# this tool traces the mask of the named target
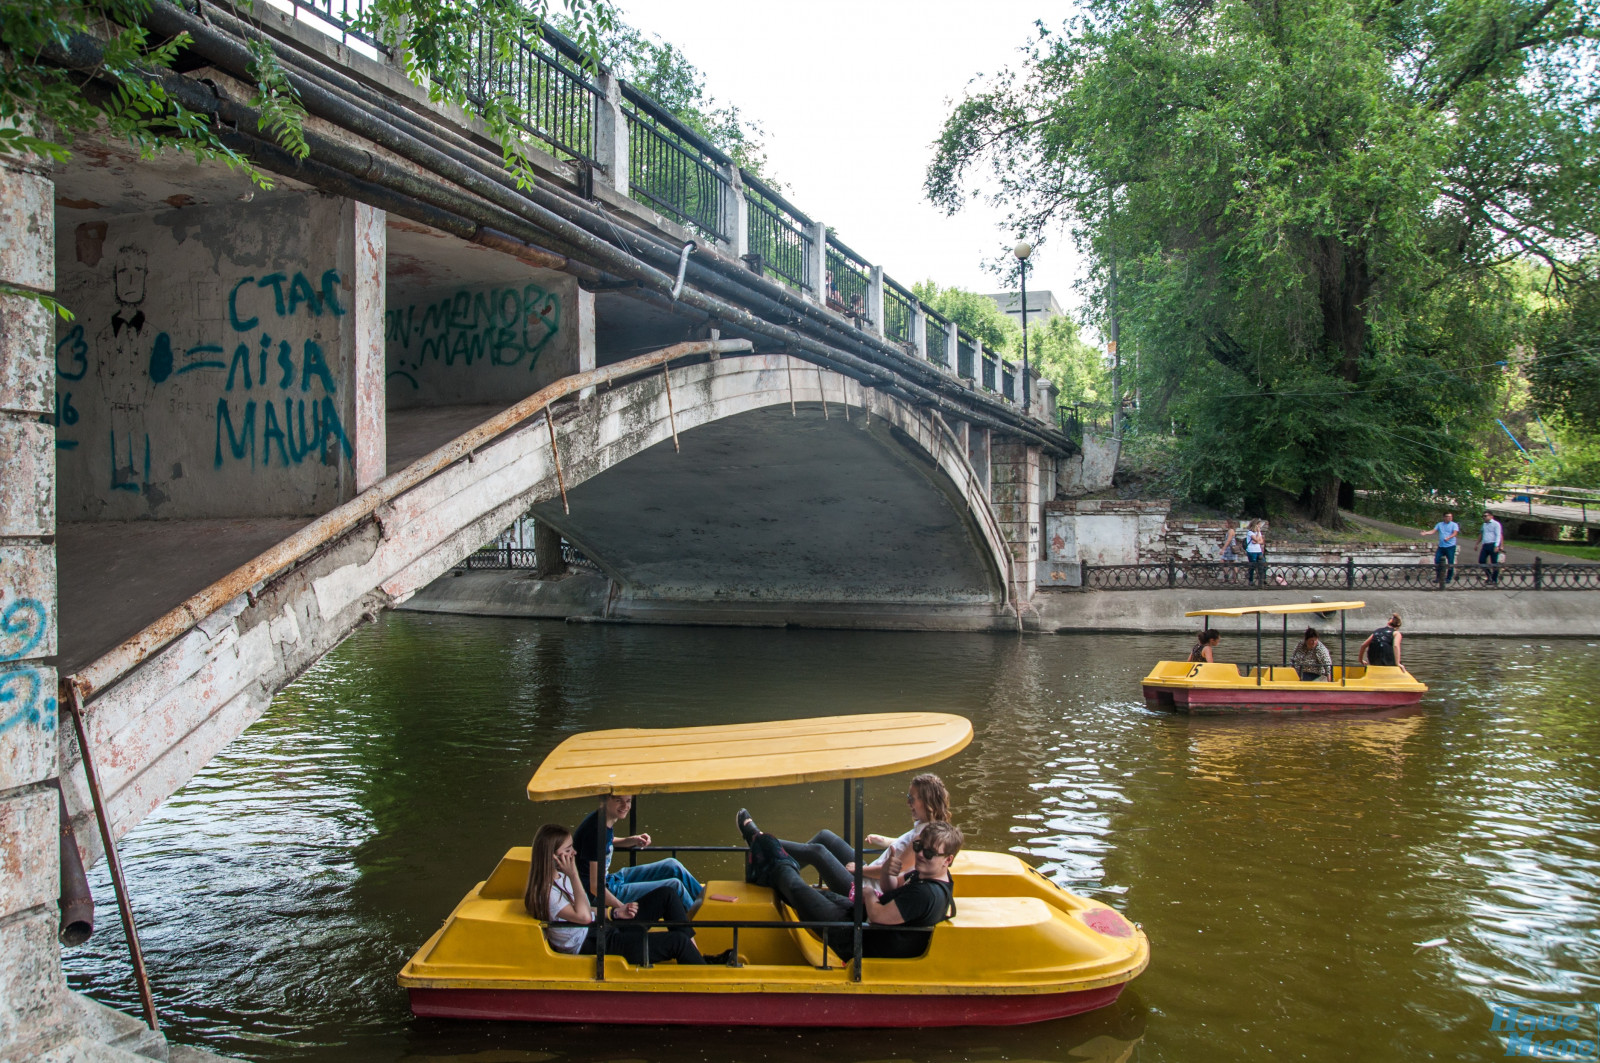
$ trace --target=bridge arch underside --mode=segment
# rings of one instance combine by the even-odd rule
[[[911,436],[884,417],[832,403],[826,416],[819,401],[799,403],[792,414],[787,399],[680,430],[678,451],[669,437],[568,490],[569,513],[558,498],[534,507],[535,516],[557,528],[616,581],[608,615],[618,618],[736,623],[855,624],[923,618],[930,623],[957,617],[990,618],[1003,603],[1004,585],[993,555],[961,489]]]

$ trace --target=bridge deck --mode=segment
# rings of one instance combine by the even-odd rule
[[[65,674],[78,670],[196,593],[310,522],[308,517],[63,523],[57,527],[57,558],[59,573],[59,667]],[[419,408],[389,412],[387,430],[387,469],[391,474],[498,412],[501,407],[492,405]]]
[[[1551,523],[1581,527],[1600,527],[1600,502],[1583,507],[1577,506],[1561,506],[1537,503],[1515,502],[1493,502],[1487,506],[1498,518]]]

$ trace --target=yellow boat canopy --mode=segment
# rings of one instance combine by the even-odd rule
[[[616,793],[627,794],[688,792],[790,784],[875,776],[918,768],[942,760],[968,746],[973,734],[971,722],[959,715],[926,712],[907,712],[838,716],[748,724],[658,729],[620,729],[588,732],[567,738],[544,759],[527,787],[531,800],[551,800]]]
[[[1191,611],[1185,613],[1185,617],[1206,616],[1240,617],[1256,614],[1266,614],[1273,615],[1330,612],[1350,610],[1364,608],[1366,603],[1361,601],[1340,602],[1268,605],[1223,608]]]

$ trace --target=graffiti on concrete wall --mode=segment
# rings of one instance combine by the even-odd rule
[[[58,450],[76,450],[83,444],[80,405],[91,392],[103,406],[106,486],[110,491],[150,492],[153,484],[152,417],[211,414],[213,468],[241,462],[253,468],[290,467],[312,460],[331,465],[354,452],[335,403],[337,350],[328,353],[318,339],[306,337],[308,319],[342,317],[347,311],[339,299],[340,274],[331,268],[318,274],[279,272],[238,277],[227,289],[225,333],[188,337],[202,342],[183,343],[173,336],[196,331],[196,323],[146,306],[151,259],[144,247],[128,243],[116,253],[111,276],[112,312],[99,328],[76,322],[61,335],[56,346],[57,391],[55,417]]]
[[[49,616],[47,607],[37,599],[24,597],[10,602],[0,613],[0,736],[22,724],[38,726],[47,731],[53,730],[56,723],[56,698],[48,688],[47,673],[39,668],[9,664],[29,655],[39,646],[48,630]]]
[[[504,367],[521,366],[532,372],[541,354],[561,330],[560,294],[531,283],[521,286],[478,290],[462,289],[439,298],[391,309],[386,314],[386,341],[391,363],[389,378],[407,381],[413,388],[419,387],[418,372],[432,365],[464,369],[483,364]]]

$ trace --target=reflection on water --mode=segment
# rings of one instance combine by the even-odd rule
[[[394,614],[360,633],[278,698],[270,713],[128,838],[124,856],[161,1012],[173,1038],[256,1059],[616,1063],[623,1060],[1068,1061],[1502,1057],[1485,1000],[1600,998],[1600,720],[1600,649],[1592,644],[1408,639],[1406,660],[1433,688],[1421,708],[1358,716],[1186,718],[1149,711],[1137,682],[1151,660],[1175,652],[1173,640],[1132,636],[1025,637],[620,627]],[[897,709],[958,710],[976,723],[975,743],[941,766],[971,847],[1016,851],[1070,888],[1116,905],[1150,933],[1153,963],[1111,1009],[1024,1028],[874,1032],[566,1027],[413,1020],[394,981],[397,969],[510,844],[525,844],[545,817],[576,823],[588,802],[529,806],[523,790],[537,760],[570,733],[602,727],[680,725]],[[734,808],[747,803],[765,828],[793,837],[841,820],[840,785],[651,798],[640,805],[641,829],[682,844],[731,844]],[[98,935],[66,958],[73,985],[131,1013],[138,1010],[104,867],[96,875]],[[904,777],[869,784],[869,829],[901,831]],[[703,862],[705,876],[735,876],[736,866]]]

